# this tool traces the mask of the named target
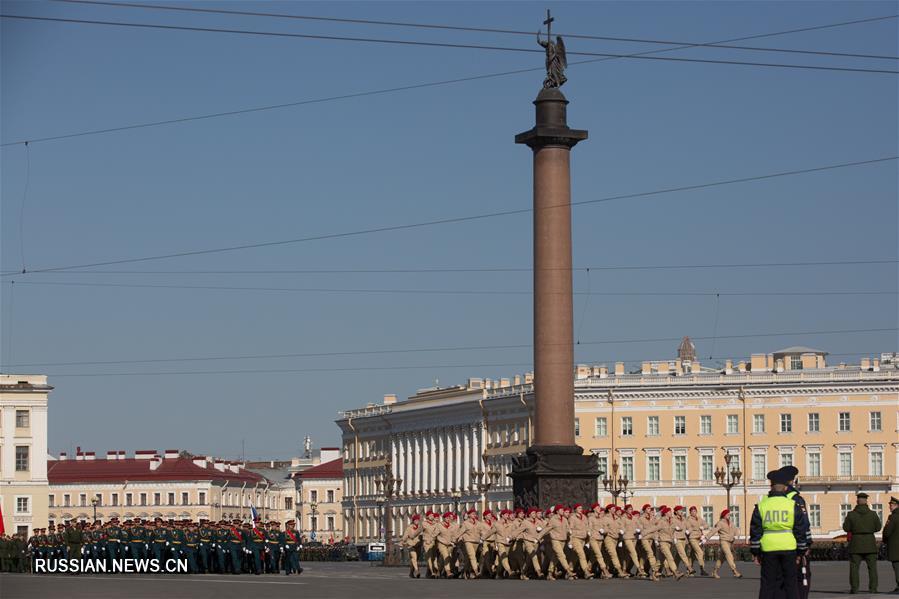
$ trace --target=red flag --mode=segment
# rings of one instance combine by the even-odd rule
[[[3,520],[2,505],[2,501],[0,501],[0,535],[6,534],[5,533],[5,529]]]

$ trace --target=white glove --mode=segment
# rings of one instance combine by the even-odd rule
[[[602,527],[599,531],[600,535],[605,534],[605,531]]]
[[[538,527],[536,528],[537,532],[541,532],[543,530],[542,527]]]
[[[573,547],[572,542],[571,544],[569,541],[568,546],[569,549],[573,549]]]
[[[676,531],[680,531],[681,529],[680,527],[676,526],[675,529]]]
[[[167,540],[165,544],[166,546],[167,548],[170,544]]]
[[[619,530],[619,535],[623,535],[624,533],[624,531],[620,529]]]
[[[638,528],[634,531],[638,534],[640,534],[642,529]]]
[[[590,547],[589,543],[586,543],[586,541],[584,545],[585,549],[588,549]]]
[[[303,545],[301,544],[300,543],[299,548],[303,548]]]
[[[619,541],[617,547],[619,548],[623,547],[623,542],[621,541]]]

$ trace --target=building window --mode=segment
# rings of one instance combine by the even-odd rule
[[[818,413],[809,413],[807,416],[808,427],[808,432],[820,432],[820,417]]]
[[[883,476],[883,453],[879,451],[872,451],[870,454],[870,475],[877,476]]]
[[[607,436],[607,421],[606,417],[596,417],[595,420],[595,433],[594,433],[596,437],[603,437]]]
[[[161,505],[161,493],[154,493],[153,500],[154,501],[154,505]]]
[[[310,501],[313,502],[317,502],[318,500],[318,494],[317,490],[313,489],[314,490],[310,490]]]
[[[119,497],[118,493],[112,493],[111,496],[111,505],[114,506],[118,506],[119,504]]]
[[[147,504],[147,493],[140,493],[139,497],[140,499],[140,505],[142,506],[146,506]]]
[[[174,492],[170,492],[169,494],[168,492],[168,505],[175,505],[175,494]]]
[[[753,417],[753,433],[765,433],[765,414],[754,414]]]
[[[125,505],[128,506],[132,506],[133,504],[133,497],[132,493],[126,493],[125,496]]]
[[[86,494],[80,494],[79,497],[79,505],[83,507],[86,507],[87,503]]]
[[[792,414],[780,414],[780,433],[792,433]]]
[[[29,471],[29,446],[15,446],[15,470],[18,472],[22,472]]]
[[[851,418],[849,412],[839,412],[839,432],[849,432],[851,429]]]
[[[702,518],[706,525],[706,526],[710,527],[714,526],[713,517],[714,519],[714,515],[713,506],[702,506]]]
[[[674,435],[686,435],[686,416],[674,416]]]
[[[199,492],[198,493],[198,504],[201,505],[206,505],[206,492],[202,491],[201,491]]]
[[[791,370],[798,370],[802,369],[802,361],[800,356],[790,356],[790,366]]]
[[[687,478],[687,469],[686,460],[687,456],[683,455],[674,455],[674,479],[677,481],[685,481]]]
[[[876,504],[871,504],[870,508],[877,516],[880,521],[883,522],[883,504],[878,503]]]
[[[609,474],[608,463],[608,456],[598,456],[597,458],[598,470],[601,476],[605,476]]]
[[[809,476],[816,477],[821,477],[821,454],[818,452],[808,453],[808,472]]]
[[[762,453],[757,453],[752,455],[753,459],[752,464],[753,465],[752,478],[756,481],[762,481],[766,480],[767,471],[766,464],[766,454]]]
[[[22,514],[26,514],[30,512],[29,505],[29,497],[16,497],[16,513]]]
[[[71,502],[70,495],[68,494],[64,494],[63,499],[63,506],[65,507],[69,507],[71,506]]]
[[[792,451],[785,451],[780,454],[780,467],[791,466],[793,465],[793,455]]]
[[[848,514],[852,509],[852,506],[849,504],[840,504],[840,522],[842,523],[845,519]]]
[[[733,414],[731,415],[727,415],[727,434],[739,434],[739,416]]]
[[[700,415],[700,434],[705,435],[710,435],[712,432],[712,419],[711,415]]]
[[[741,525],[740,522],[740,516],[741,514],[739,505],[730,505],[730,515],[731,524],[735,527],[739,529]]]
[[[578,417],[577,416],[574,420],[574,433],[575,437],[579,437],[580,435],[580,422]]]
[[[311,522],[311,527],[312,531],[316,531],[318,528],[318,523],[317,516],[311,516],[310,520]]]
[[[648,480],[653,481],[660,481],[660,456],[648,456],[647,463],[647,476]]]
[[[848,451],[839,451],[839,458],[838,462],[839,466],[839,476],[852,476],[852,453]]]
[[[327,515],[327,529],[330,531],[334,531],[335,519],[333,515],[329,515],[328,517]]]
[[[634,481],[634,458],[631,456],[623,456],[621,465],[622,475],[630,481]]]
[[[21,428],[25,429],[30,428],[30,415],[28,410],[16,410],[15,415],[15,423],[16,428]]]
[[[808,509],[810,525],[813,528],[821,528],[821,506],[817,504],[808,504]]]
[[[701,476],[702,480],[707,481],[713,480],[713,461],[714,455],[701,455]]]
[[[632,417],[622,417],[621,422],[621,436],[629,436],[633,435],[633,430]]]
[[[48,507],[55,507],[55,495],[51,494],[48,497]]]
[[[189,505],[189,496],[188,492],[182,492],[181,497],[181,504],[184,505]]]
[[[288,497],[286,498],[285,499],[285,510],[292,510],[293,508],[293,499],[289,497]]]
[[[882,421],[881,412],[877,411],[871,411],[870,414],[870,432],[882,432]]]
[[[334,503],[335,499],[335,497],[334,490],[327,490],[327,502],[330,503]]]
[[[647,436],[658,436],[660,433],[660,424],[658,416],[649,416],[647,419]]]

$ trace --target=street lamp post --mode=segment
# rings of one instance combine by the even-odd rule
[[[91,499],[91,504],[93,508],[93,521],[97,523],[97,507],[99,503],[99,497],[100,496],[96,495]]]
[[[312,514],[310,525],[311,525],[311,537],[313,540],[317,540],[317,536],[316,532],[317,526],[317,511],[318,505],[316,501],[312,501],[309,506]]]
[[[470,474],[475,486],[481,495],[482,511],[487,510],[487,494],[491,488],[495,485],[499,478],[500,474],[497,470],[480,470],[472,467]]]
[[[602,480],[605,490],[613,496],[613,503],[617,506],[618,497],[623,495],[623,500],[626,505],[629,497],[633,497],[634,492],[627,489],[630,482],[626,474],[618,475],[619,466],[616,460],[612,465],[612,471],[611,476],[605,476]]]
[[[385,544],[385,558],[384,565],[391,565],[393,562],[393,549],[391,507],[391,500],[398,493],[403,480],[393,475],[392,461],[388,460],[384,466],[384,472],[381,478],[375,480],[378,492],[378,497],[377,502],[379,506],[383,506],[384,530]]]
[[[454,513],[458,514],[459,510],[459,505],[461,498],[462,494],[460,490],[454,488],[451,493],[452,498],[454,507]]]
[[[734,486],[739,485],[742,473],[737,465],[731,468],[730,464],[733,456],[726,452],[724,457],[725,461],[725,467],[716,469],[714,473],[717,484],[725,488],[727,501],[726,509],[730,510],[731,504],[731,490]]]

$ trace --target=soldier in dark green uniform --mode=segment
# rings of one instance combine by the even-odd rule
[[[245,557],[248,551],[246,537],[249,532],[248,526],[241,530],[239,520],[233,520],[230,529],[230,533],[228,546],[231,559],[231,564],[232,574],[241,574],[244,565]]]
[[[265,531],[258,528],[258,521],[251,527],[249,523],[244,524],[244,536],[246,540],[247,556],[248,565],[250,571],[257,575],[262,574],[264,565],[262,561],[265,545]]]
[[[857,506],[846,516],[842,529],[850,535],[848,550],[850,555],[850,594],[858,594],[859,580],[859,565],[861,561],[865,561],[868,571],[870,593],[877,593],[878,582],[877,567],[877,548],[874,534],[880,531],[882,527],[881,519],[867,505],[868,495],[864,493],[857,493]]]
[[[198,565],[200,573],[210,573],[213,569],[212,559],[214,554],[214,547],[213,549],[215,531],[209,524],[208,520],[202,518],[198,529],[199,537]]]
[[[57,529],[55,525],[51,524],[50,523],[46,537],[45,559],[46,559],[51,563],[55,563],[58,557],[62,557],[58,553],[61,548],[57,535]],[[60,528],[63,526],[61,523]]]
[[[284,554],[284,564],[285,574],[288,575],[294,572],[298,574],[302,573],[302,569],[299,565],[299,551],[302,546],[302,537],[295,529],[295,520],[289,520],[285,523],[284,542],[285,551]]]
[[[109,561],[111,567],[111,561],[120,557],[121,557],[121,540],[122,530],[119,524],[118,518],[113,517],[106,529],[106,556]]]
[[[84,536],[81,527],[77,522],[70,520],[67,527],[62,534],[66,549],[66,554],[69,559],[82,559],[82,548],[84,544]]]
[[[129,557],[136,559],[143,559],[147,557],[146,552],[146,530],[140,520],[133,521],[129,531]]]
[[[217,568],[218,573],[223,574],[227,573],[226,566],[226,556],[229,552],[228,545],[230,534],[227,522],[222,519],[214,529],[214,543],[213,547],[216,560]]]
[[[27,543],[25,533],[16,535],[13,545],[13,555],[15,572],[20,573],[24,573],[26,570],[27,554]]]
[[[176,559],[183,559],[186,539],[183,527],[180,523],[174,523],[176,524],[169,529],[169,546],[171,554],[171,558]]]
[[[200,542],[200,539],[196,524],[190,523],[184,527],[184,535],[185,539],[183,552],[188,564],[188,574],[195,574],[199,572],[199,568],[197,559]]]
[[[281,549],[284,543],[283,534],[279,529],[279,523],[272,520],[269,524],[269,528],[266,532],[266,543],[267,571],[270,573],[279,573],[280,569]]]
[[[883,541],[887,546],[887,558],[892,564],[894,570],[896,581],[896,588],[892,593],[899,595],[899,500],[895,497],[891,497],[889,503],[890,514],[883,529]]]
[[[151,556],[159,562],[165,561],[166,557],[167,546],[169,541],[167,531],[158,518],[151,522],[147,533],[147,538],[150,545]]]

